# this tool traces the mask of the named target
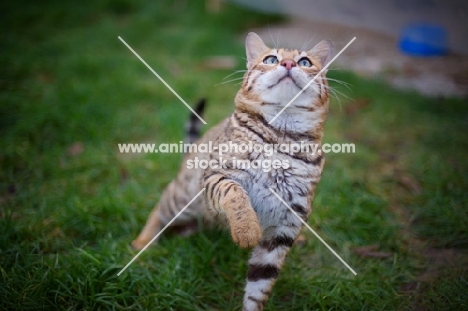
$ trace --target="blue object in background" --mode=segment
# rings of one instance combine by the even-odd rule
[[[448,51],[446,30],[440,26],[434,24],[424,23],[420,23],[416,24],[411,24],[404,28],[401,33],[400,36],[399,44],[401,51],[407,54],[417,56],[434,56],[445,55]]]

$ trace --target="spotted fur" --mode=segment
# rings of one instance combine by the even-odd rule
[[[262,310],[276,280],[289,250],[298,236],[302,226],[300,220],[269,191],[271,187],[300,217],[307,220],[311,212],[312,200],[324,166],[323,155],[303,152],[289,153],[279,151],[270,156],[262,152],[238,153],[232,150],[222,157],[228,160],[223,168],[188,169],[185,163],[196,157],[222,163],[218,153],[190,153],[185,156],[183,165],[177,177],[166,188],[159,203],[151,214],[144,229],[132,244],[137,249],[141,249],[204,187],[204,194],[196,199],[185,212],[176,219],[172,226],[185,226],[198,217],[203,216],[205,220],[224,224],[229,228],[233,241],[241,247],[254,247],[249,261],[243,306],[244,311]],[[247,144],[251,141],[260,144],[275,144],[303,142],[321,144],[323,129],[328,109],[329,95],[325,71],[277,118],[270,125],[269,123],[310,80],[314,78],[330,59],[334,48],[329,40],[322,41],[309,51],[268,48],[255,33],[250,33],[246,38],[247,68],[242,85],[235,98],[235,112],[205,134],[197,143],[205,143],[212,141],[215,148],[223,143]],[[240,160],[273,160],[288,161],[289,167],[276,169],[266,172],[257,168],[241,168],[234,165],[233,158]]]

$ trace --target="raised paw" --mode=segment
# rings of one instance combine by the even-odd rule
[[[262,236],[262,230],[257,217],[256,213],[252,210],[242,210],[229,217],[229,222],[231,234],[233,241],[241,247],[244,248],[248,248],[256,246],[260,240]]]

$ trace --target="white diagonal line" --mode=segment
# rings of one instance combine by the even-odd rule
[[[207,124],[202,117],[195,112],[184,100],[184,99],[179,96],[171,87],[169,84],[168,84],[143,60],[120,36],[117,38],[122,41],[127,47],[144,65],[162,82],[179,100],[186,105],[189,110],[199,118],[202,123]]]
[[[339,255],[321,238],[304,220],[286,203],[272,188],[268,188],[285,206],[289,208],[294,215],[315,235],[338,259],[355,275],[357,275],[357,274]]]
[[[328,68],[330,64],[334,62],[339,55],[357,38],[355,36],[333,59],[316,74],[312,80],[308,82],[306,86],[300,90],[296,96],[292,98],[286,106],[272,119],[267,123],[271,124],[282,112],[308,88],[315,80],[318,77]]]
[[[201,193],[205,191],[206,188],[203,188],[181,211],[174,216],[174,217],[155,237],[146,244],[144,248],[140,250],[140,251],[117,275],[118,276],[126,270],[149,246],[152,243],[171,225],[173,221],[185,211],[188,207]]]

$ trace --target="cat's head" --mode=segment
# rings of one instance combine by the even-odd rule
[[[319,72],[330,60],[334,50],[331,41],[327,40],[322,41],[308,51],[272,48],[267,47],[258,35],[252,32],[246,37],[247,70],[241,89],[238,94],[237,101],[249,102],[249,106],[256,105],[258,109],[263,110],[279,111],[291,101]],[[298,112],[302,109],[312,111],[316,106],[327,104],[329,93],[324,71],[300,96],[293,101],[287,109]]]

